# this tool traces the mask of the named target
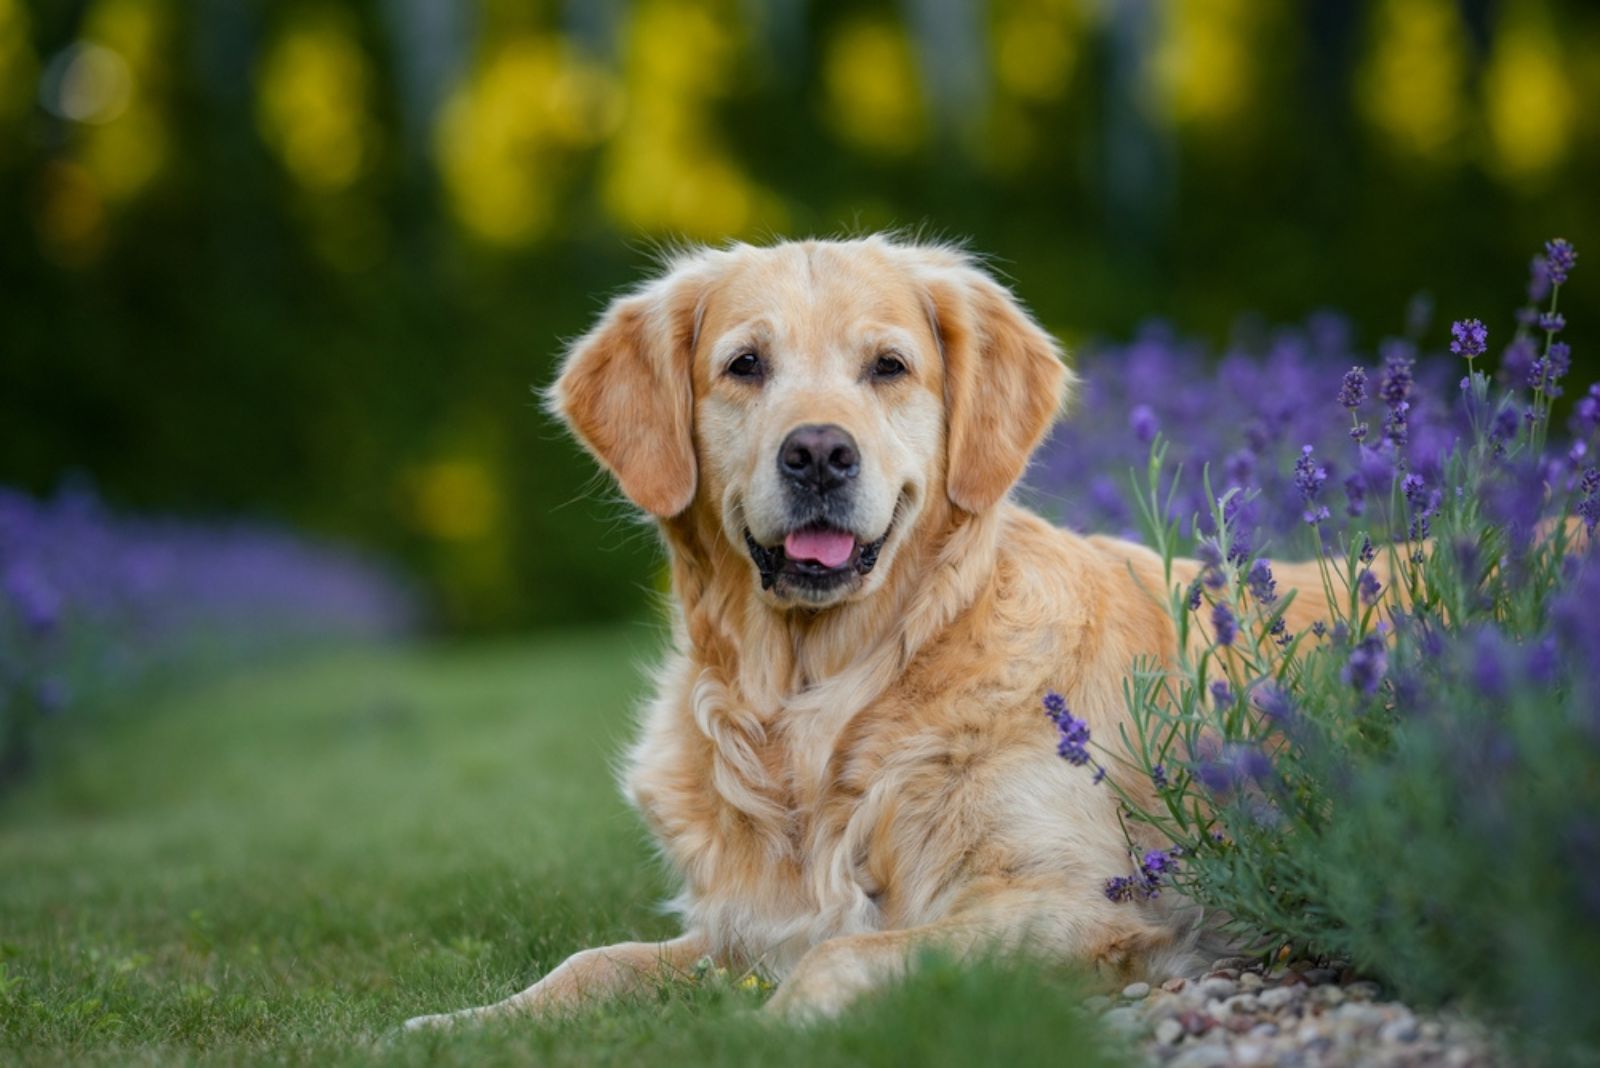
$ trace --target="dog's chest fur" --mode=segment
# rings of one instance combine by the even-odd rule
[[[998,832],[1004,805],[998,780],[1043,765],[1047,776],[1058,775],[1049,726],[1037,705],[1055,664],[1036,647],[1052,629],[1037,619],[1007,621],[1004,597],[978,606],[973,627],[950,626],[908,663],[890,647],[866,655],[853,669],[812,684],[776,714],[759,714],[714,670],[689,653],[676,653],[663,669],[625,773],[625,787],[684,883],[677,905],[690,928],[704,931],[718,948],[780,975],[809,947],[837,935],[926,924],[945,916],[986,872],[1024,867],[1033,860]]]

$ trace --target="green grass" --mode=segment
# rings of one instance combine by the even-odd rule
[[[865,1003],[836,1023],[803,1031],[781,1028],[758,1012],[760,997],[723,982],[680,982],[561,1021],[516,1020],[446,1033],[397,1034],[408,1016],[484,1003],[522,988],[575,949],[674,931],[657,906],[669,888],[635,819],[619,799],[608,764],[624,736],[653,638],[638,630],[507,644],[349,653],[234,677],[97,718],[57,745],[40,778],[0,800],[0,1063],[312,1062],[633,1064],[1101,1063],[1092,1034],[1073,1012],[1072,976],[1028,964],[929,962],[909,983]]]

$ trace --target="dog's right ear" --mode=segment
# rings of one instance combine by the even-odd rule
[[[662,519],[676,516],[688,507],[696,493],[697,471],[692,435],[693,406],[691,364],[700,302],[707,281],[704,271],[687,264],[611,304],[597,325],[569,349],[558,377],[545,396],[547,408],[567,424],[582,444],[615,476],[624,494],[641,508]]]

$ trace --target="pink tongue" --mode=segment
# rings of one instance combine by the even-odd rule
[[[786,554],[792,559],[812,561],[829,568],[836,568],[842,565],[850,558],[855,546],[855,538],[848,533],[831,530],[803,530],[790,533],[785,540],[784,546]]]

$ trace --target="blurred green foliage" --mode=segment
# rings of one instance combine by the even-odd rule
[[[972,240],[1070,344],[1157,316],[1219,339],[1242,311],[1282,319],[1325,305],[1350,311],[1363,338],[1398,329],[1408,295],[1428,285],[1444,322],[1473,313],[1510,336],[1505,293],[1545,237],[1566,235],[1588,255],[1600,247],[1600,10],[1577,0],[1249,4],[1248,0],[997,0],[993,3],[683,0],[247,2],[243,0],[0,0],[0,481],[43,492],[69,471],[87,472],[120,506],[271,514],[396,555],[432,582],[446,626],[478,630],[617,615],[636,608],[656,579],[653,543],[534,403],[565,338],[583,330],[609,295],[648,269],[652,243],[915,226]],[[1593,326],[1573,328],[1578,381],[1595,367]],[[1596,274],[1581,272],[1571,298],[1588,302]]]

